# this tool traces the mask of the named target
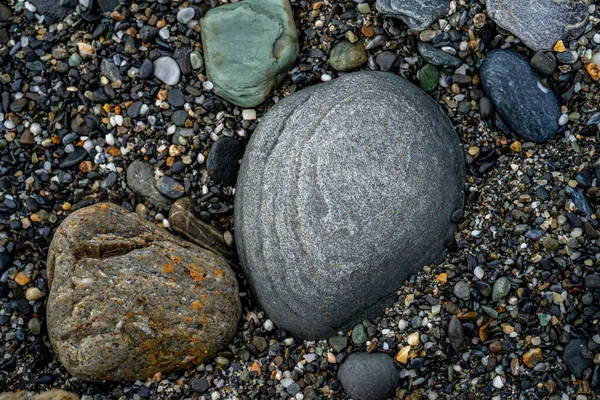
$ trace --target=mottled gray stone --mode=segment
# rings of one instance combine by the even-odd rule
[[[357,72],[295,93],[279,102],[264,116],[250,140],[237,181],[235,205],[236,240],[239,256],[252,289],[270,318],[279,326],[302,338],[325,338],[360,321],[379,315],[394,300],[394,291],[409,274],[441,259],[447,242],[452,238],[455,226],[451,221],[452,214],[463,205],[464,162],[460,144],[449,120],[434,101],[417,87],[396,75],[378,72]]]
[[[341,365],[337,373],[337,377],[348,396],[353,400],[385,400],[389,398],[394,397],[394,393],[399,384],[400,372],[395,366],[393,358],[387,354],[383,353],[374,353],[360,352],[349,355]]]
[[[229,342],[235,333],[241,310],[237,282],[234,274],[223,258],[212,252],[175,237],[148,221],[113,204],[101,203],[75,211],[65,219],[56,231],[49,248],[47,270],[50,289],[47,306],[48,334],[58,358],[71,375],[88,380],[144,380],[159,372],[166,374],[190,368],[212,357]]]
[[[168,208],[173,201],[162,195],[159,190],[155,187],[156,181],[153,171],[153,167],[149,164],[140,160],[136,160],[131,163],[127,169],[127,184],[131,191],[142,197],[142,199],[151,202],[157,209],[163,209]]]
[[[527,46],[536,51],[545,50],[551,50],[557,41],[577,38],[583,33],[588,19],[588,0],[487,0],[487,6],[488,16],[501,27],[509,31],[523,41]]]
[[[560,102],[554,91],[543,86],[541,82],[541,76],[531,67],[527,58],[510,50],[494,50],[487,55],[481,68],[481,77],[484,90],[493,102],[502,119],[512,130],[516,135],[528,141],[543,142],[554,136],[559,127],[558,121],[560,117]]]
[[[462,61],[458,58],[449,54],[442,50],[437,48],[430,44],[423,42],[418,42],[418,48],[420,53],[423,58],[430,63],[437,66],[444,67],[457,68],[462,65]]]
[[[434,22],[446,14],[449,8],[449,1],[443,0],[377,0],[376,5],[378,11],[383,15],[394,17],[400,19],[410,28],[414,30],[423,30],[427,28]]]
[[[47,18],[52,21],[59,21],[63,19],[68,15],[74,12],[78,1],[64,1],[42,0],[30,0],[32,4],[36,7],[36,13],[43,15]]]

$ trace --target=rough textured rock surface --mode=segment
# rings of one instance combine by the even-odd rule
[[[414,30],[423,30],[427,28],[438,19],[446,14],[449,8],[449,1],[443,0],[377,0],[376,5],[378,11],[383,15],[394,17],[400,19],[410,28]]]
[[[410,273],[440,259],[455,228],[450,215],[463,207],[464,162],[459,141],[450,122],[432,99],[411,83],[393,74],[373,72],[358,72],[295,93],[281,101],[263,117],[249,144],[238,177],[235,202],[236,240],[239,256],[252,289],[270,318],[280,326],[300,338],[322,338],[358,321],[379,315],[393,300],[393,292]]]
[[[560,101],[554,91],[543,86],[541,82],[541,77],[531,66],[526,57],[509,50],[495,50],[487,54],[481,69],[481,77],[484,90],[491,99],[503,120],[512,130],[515,134],[524,139],[537,142],[543,142],[554,136],[559,127],[558,121],[560,117]]]
[[[38,393],[31,395],[28,391],[8,392],[0,393],[0,400],[79,400],[79,398],[76,394],[59,389],[52,389],[47,391]]]
[[[225,260],[216,254],[181,240],[117,206],[106,202],[81,209],[70,215],[57,229],[49,249],[47,270],[50,287],[47,309],[48,333],[54,349],[63,365],[72,375],[89,380],[145,379],[158,372],[167,373],[191,367],[212,356],[227,344],[235,332],[241,310],[236,279]]]
[[[487,11],[491,19],[501,27],[509,31],[520,39],[529,47],[536,51],[545,50],[551,50],[558,40],[576,39],[583,33],[588,19],[588,0],[487,0]]]
[[[200,220],[193,211],[193,201],[188,197],[175,201],[170,210],[168,219],[171,227],[178,235],[191,242],[201,247],[214,252],[222,256],[227,260],[231,262],[237,260],[235,249],[231,248],[225,243],[222,231],[215,227]]]
[[[297,58],[299,50],[296,28],[292,11],[288,0],[245,0],[235,3],[225,5],[209,10],[201,21],[205,66],[208,78],[214,85],[215,93],[239,106],[246,107],[256,106],[264,102],[271,92],[283,79]]]
[[[361,352],[350,354],[341,365],[337,373],[337,377],[345,391],[352,400],[385,400],[394,396],[395,390],[399,383],[400,374],[399,370],[395,367],[393,358],[385,353],[374,353]]]

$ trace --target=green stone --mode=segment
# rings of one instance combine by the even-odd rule
[[[362,324],[358,324],[353,328],[352,333],[352,340],[354,344],[359,345],[360,345],[366,342],[367,338],[367,333],[365,328]]]
[[[214,86],[214,92],[219,96],[239,106],[248,108],[256,106],[264,102],[274,89],[284,78],[296,60],[299,52],[298,40],[292,10],[288,0],[246,0],[210,9],[200,21],[201,26],[204,58],[207,76]]]
[[[370,5],[367,3],[359,3],[357,7],[359,12],[363,14],[369,14],[371,11]]]
[[[543,247],[549,250],[557,250],[560,245],[560,244],[557,239],[550,237],[545,237],[542,241],[542,243]]]
[[[492,297],[493,301],[498,301],[502,299],[507,296],[511,288],[511,284],[509,279],[505,277],[500,277],[494,284],[492,291]]]
[[[73,68],[78,67],[82,62],[82,58],[77,53],[73,53],[68,59],[68,65]]]
[[[367,53],[362,43],[357,43],[353,44],[345,41],[336,45],[330,52],[330,64],[335,70],[343,72],[346,71],[350,71],[360,67],[367,61]]]
[[[198,52],[194,51],[190,53],[190,62],[193,69],[198,69],[202,67],[203,63],[202,55]]]
[[[420,71],[419,78],[422,89],[427,92],[433,92],[437,88],[439,80],[439,71],[434,65],[430,64],[426,64]]]
[[[551,319],[551,315],[542,313],[538,315],[540,321],[540,325],[543,327],[547,326]]]

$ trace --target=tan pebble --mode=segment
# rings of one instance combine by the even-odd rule
[[[408,356],[411,348],[410,346],[406,346],[400,350],[396,357],[396,361],[403,364],[407,364],[408,360]]]
[[[523,355],[523,362],[527,367],[532,368],[536,365],[543,360],[542,351],[540,348],[536,348],[530,350]]]
[[[44,294],[39,288],[35,287],[31,287],[27,289],[26,294],[26,299],[30,301],[33,301],[41,299],[44,295]]]
[[[327,360],[329,364],[335,364],[337,362],[336,357],[333,353],[327,353]]]

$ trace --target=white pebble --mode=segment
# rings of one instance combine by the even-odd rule
[[[267,319],[264,323],[264,329],[269,332],[273,330],[274,329],[274,325],[272,321],[269,319]]]
[[[594,42],[599,43],[600,45],[600,33],[596,33],[593,37]]]
[[[10,120],[5,120],[4,123],[4,127],[7,129],[14,129],[16,126],[14,122]]]
[[[332,80],[332,79],[331,75],[327,74],[323,74],[322,76],[321,74],[321,79],[323,82],[327,82]]]
[[[503,387],[504,385],[504,384],[501,377],[500,376],[496,376],[493,381],[493,385],[494,387],[499,389]]]
[[[170,224],[168,220],[166,219],[165,218],[162,222],[164,228],[169,228],[170,226]]]
[[[105,140],[108,145],[113,146],[115,145],[115,139],[113,134],[111,133],[110,133],[106,135]]]
[[[256,120],[257,117],[256,110],[252,109],[243,109],[242,112],[242,116],[244,120]]]
[[[180,9],[177,14],[177,19],[180,23],[185,24],[186,24],[194,18],[195,14],[195,10],[190,7]]]
[[[592,57],[591,62],[599,66],[600,66],[600,51],[597,51]]]
[[[559,119],[559,125],[562,126],[566,125],[568,122],[569,117],[568,114],[562,114]]]
[[[29,11],[34,13],[35,12],[37,11],[37,8],[31,3],[27,1],[27,2],[24,3],[24,7]]]
[[[41,134],[41,126],[39,123],[35,122],[36,123],[32,123],[30,127],[30,132],[35,136],[37,136],[40,132]]]
[[[197,157],[197,162],[200,164],[204,163],[205,159],[204,155],[201,153],[199,153]]]
[[[479,266],[478,266],[474,269],[474,273],[475,275],[478,279],[482,279],[484,275],[484,273],[483,269]]]
[[[208,91],[212,90],[214,86],[211,81],[205,81],[203,84],[203,88]]]
[[[159,30],[159,36],[164,40],[168,39],[170,37],[170,33],[166,26],[164,27]]]

